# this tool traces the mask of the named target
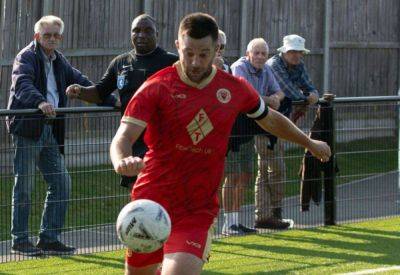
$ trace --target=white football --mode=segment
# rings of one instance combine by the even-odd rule
[[[171,220],[166,210],[159,204],[151,200],[144,199],[140,199],[128,203],[121,211],[117,218],[116,227],[118,237],[120,241],[134,252],[145,253],[151,253],[161,248],[170,235],[171,229]]]

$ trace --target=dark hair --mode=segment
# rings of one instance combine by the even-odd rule
[[[218,40],[218,32],[219,28],[214,18],[208,14],[197,12],[199,13],[193,13],[186,16],[180,22],[178,35],[180,36],[185,33],[189,35],[192,38],[196,39],[200,39],[210,35],[214,43]]]

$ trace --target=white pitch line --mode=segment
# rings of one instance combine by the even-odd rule
[[[376,273],[389,271],[396,270],[400,270],[400,266],[390,266],[388,267],[384,267],[375,269],[371,269],[359,271],[358,272],[342,273],[338,275],[357,275],[370,274],[374,274]]]

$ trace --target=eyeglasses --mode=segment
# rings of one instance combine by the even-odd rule
[[[51,39],[51,37],[54,37],[55,39],[59,39],[61,38],[61,34],[59,33],[46,33],[42,34],[42,37],[45,39]]]

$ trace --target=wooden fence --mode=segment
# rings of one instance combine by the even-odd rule
[[[306,46],[312,53],[304,59],[312,78],[320,90],[331,90],[339,96],[393,95],[398,93],[400,74],[400,1],[396,0],[181,0],[0,0],[0,108],[6,108],[13,57],[32,39],[34,23],[43,15],[53,14],[61,17],[65,23],[65,31],[61,49],[69,59],[71,63],[95,81],[99,80],[111,59],[116,55],[130,49],[130,25],[133,18],[142,13],[147,12],[156,18],[159,30],[159,45],[175,53],[174,45],[179,21],[185,14],[195,11],[207,12],[215,16],[221,28],[226,32],[228,41],[226,55],[232,61],[244,54],[247,43],[254,37],[264,37],[269,43],[273,54],[281,44],[282,38],[285,34],[296,33],[306,38]]]

